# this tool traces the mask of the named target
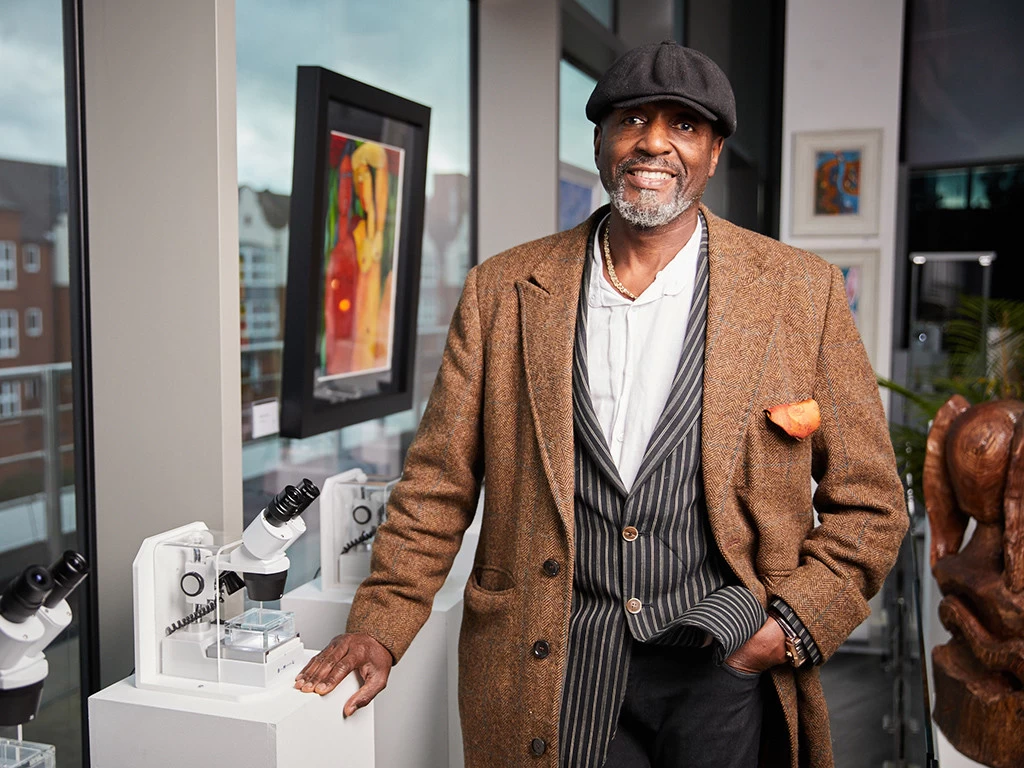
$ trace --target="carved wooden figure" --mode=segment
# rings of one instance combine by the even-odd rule
[[[923,486],[932,538],[930,557],[932,571],[944,596],[939,607],[940,620],[953,636],[950,642],[933,650],[935,686],[935,721],[958,751],[993,768],[1021,768],[1024,764],[1024,424],[1024,401],[1002,400],[971,406],[965,398],[955,394],[937,413],[928,436],[923,478]],[[961,546],[970,517],[977,521],[976,530],[961,551]]]

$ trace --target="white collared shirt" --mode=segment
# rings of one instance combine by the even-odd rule
[[[653,283],[633,302],[622,296],[605,277],[600,237],[603,225],[596,228],[588,298],[587,343],[588,378],[593,405],[614,462],[627,492],[631,489],[652,434],[664,409],[679,362],[686,333],[702,233],[702,225],[698,216],[698,225],[688,242],[657,275]]]

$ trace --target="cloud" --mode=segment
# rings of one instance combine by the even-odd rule
[[[35,0],[6,0],[0,22],[0,97],[0,154],[3,158],[60,165],[66,164],[66,138],[64,104],[64,73],[62,39],[62,12],[60,2],[39,2]]]
[[[465,0],[394,0],[376,3],[320,1],[297,3],[286,0],[239,0],[237,5],[238,111],[238,159],[240,183],[285,193],[290,189],[294,128],[296,66],[319,65],[432,107],[428,172],[469,172],[469,7]]]
[[[373,3],[356,0],[236,0],[238,166],[240,183],[285,193],[290,190],[293,146],[296,66],[320,65],[432,107],[428,169],[430,173],[469,173],[469,4],[464,0],[379,0]],[[55,0],[5,0],[0,30],[0,154],[6,158],[64,165],[66,154],[61,4]]]

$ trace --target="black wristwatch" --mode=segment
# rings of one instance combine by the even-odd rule
[[[783,631],[785,638],[785,650],[786,658],[793,667],[798,668],[804,665],[809,657],[801,639],[797,633],[781,615],[774,611],[769,610],[769,615],[779,624]]]

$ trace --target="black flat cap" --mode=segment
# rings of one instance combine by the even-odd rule
[[[716,131],[726,138],[736,131],[736,110],[734,94],[728,79],[720,67],[704,54],[670,41],[634,48],[623,55],[600,78],[586,106],[586,117],[597,125],[613,109],[626,108],[653,101],[670,100],[685,104],[716,124]]]

